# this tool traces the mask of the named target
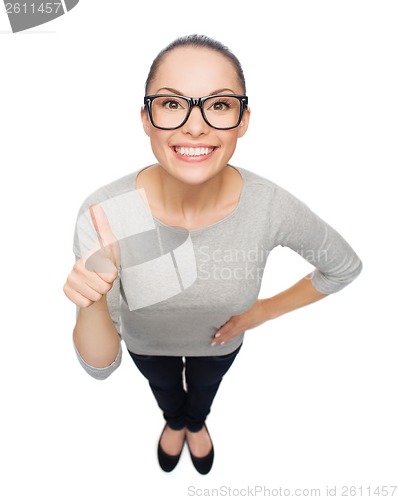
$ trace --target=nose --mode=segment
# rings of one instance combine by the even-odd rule
[[[203,117],[199,106],[194,105],[192,109],[189,117],[187,121],[183,127],[184,132],[193,136],[199,136],[207,132],[208,126]]]

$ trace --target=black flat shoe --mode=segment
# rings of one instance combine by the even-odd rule
[[[202,457],[198,457],[194,456],[188,446],[192,462],[195,468],[199,473],[204,475],[210,472],[213,464],[214,458],[214,448],[212,442],[212,446],[210,452],[206,456]],[[208,430],[206,424],[205,425],[206,430],[209,435],[211,441],[211,438]],[[188,440],[187,443],[188,445]]]
[[[165,452],[161,447],[160,442],[167,424],[167,422],[164,427],[161,435],[159,439],[157,451],[158,459],[159,464],[163,471],[167,472],[171,472],[175,468],[179,461],[182,452],[183,446],[182,447],[180,453],[176,455],[170,455]]]

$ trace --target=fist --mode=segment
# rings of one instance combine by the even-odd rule
[[[69,274],[65,284],[63,290],[67,297],[76,305],[83,308],[88,307],[99,300],[106,295],[112,287],[114,282],[118,275],[118,270],[120,263],[120,249],[119,244],[111,229],[106,215],[101,206],[93,204],[90,208],[90,214],[92,222],[98,237],[98,246],[75,262],[72,270]]]

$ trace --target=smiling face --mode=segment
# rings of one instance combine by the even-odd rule
[[[156,128],[151,124],[146,110],[142,110],[141,115],[145,132],[150,138],[152,149],[159,165],[174,177],[188,184],[200,184],[217,174],[227,165],[235,150],[238,138],[244,135],[248,127],[250,111],[246,110],[238,127],[228,130],[218,130],[213,128],[204,121],[200,110],[196,105],[192,110],[188,120],[183,126],[175,130],[161,130]],[[176,94],[189,97],[200,97],[217,94],[236,94],[243,95],[244,92],[234,67],[230,60],[217,51],[200,47],[181,47],[173,50],[165,56],[148,88],[148,95],[155,94]]]

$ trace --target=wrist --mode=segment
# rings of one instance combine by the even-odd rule
[[[90,305],[88,307],[82,308],[80,310],[80,314],[83,316],[87,316],[89,317],[94,314],[101,313],[109,313],[109,312],[106,295],[105,293],[98,301],[94,302]]]

